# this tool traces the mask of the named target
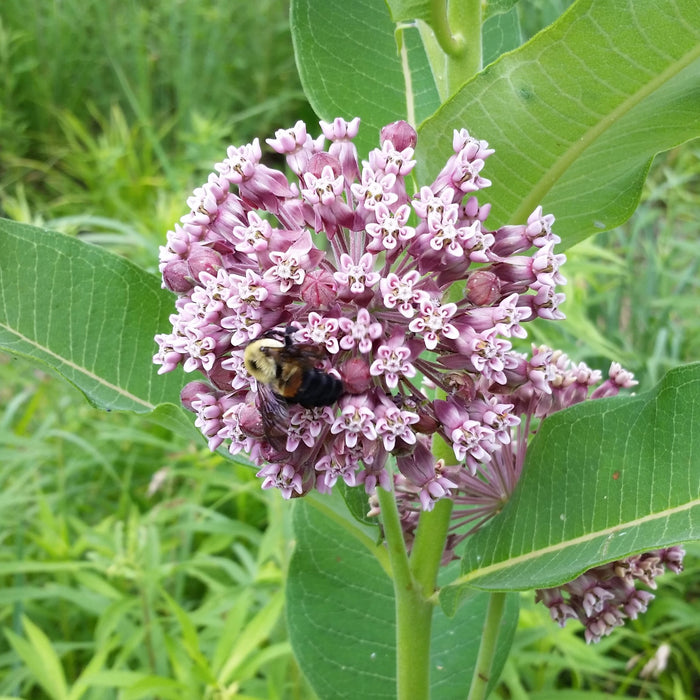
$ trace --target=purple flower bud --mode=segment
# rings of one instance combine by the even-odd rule
[[[389,140],[397,151],[403,151],[407,148],[415,148],[417,141],[417,134],[414,128],[405,121],[399,120],[382,127],[380,134],[380,143]]]
[[[219,389],[226,391],[231,391],[233,380],[237,377],[237,373],[222,366],[224,360],[220,359],[216,359],[213,364],[207,375],[212,384]]]
[[[337,298],[337,292],[338,286],[331,273],[321,270],[313,270],[307,273],[300,289],[300,295],[303,301],[313,307],[329,307]]]
[[[501,296],[501,286],[500,281],[497,275],[487,270],[479,269],[470,274],[467,280],[466,289],[467,299],[474,305],[480,307],[488,307],[495,303]]]
[[[188,410],[195,412],[192,402],[198,400],[201,394],[210,394],[213,392],[211,385],[201,381],[192,381],[184,386],[180,394],[181,404]]]
[[[240,429],[247,435],[259,439],[265,437],[265,428],[260,411],[253,404],[244,404],[239,413],[238,420]]]
[[[319,153],[315,153],[310,159],[307,168],[307,172],[312,174],[317,178],[321,178],[325,167],[330,167],[334,177],[341,175],[341,166],[339,160],[335,157],[325,152],[321,152]]]
[[[165,287],[176,293],[185,293],[191,290],[194,285],[189,266],[187,261],[182,259],[173,259],[165,264],[162,270],[162,276]]]
[[[205,272],[215,277],[218,270],[223,267],[223,262],[220,254],[208,247],[198,245],[192,247],[187,260],[189,267],[191,277],[198,281],[201,272]]]
[[[340,374],[347,393],[352,394],[362,394],[370,390],[372,386],[372,381],[369,369],[369,364],[363,359],[356,357],[345,362],[340,368]]]

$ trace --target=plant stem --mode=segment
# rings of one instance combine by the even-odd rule
[[[430,28],[432,37],[425,32],[421,32],[426,50],[436,81],[443,102],[456,93],[459,88],[482,69],[482,25],[481,0],[431,0]]]
[[[421,584],[421,592],[425,598],[429,598],[435,591],[437,576],[441,561],[449,526],[453,503],[451,499],[445,498],[437,502],[432,511],[423,511],[420,516],[411,553],[410,562],[411,571],[416,580]]]
[[[429,676],[430,642],[433,607],[422,593],[423,586],[412,574],[395,499],[393,493],[377,488],[392,574],[395,598],[397,655],[397,700],[429,700]]]
[[[464,49],[456,56],[449,56],[447,64],[447,78],[449,95],[455,94],[459,88],[480,71],[482,67],[482,27],[481,0],[453,0],[449,2],[448,17],[454,35],[460,38],[464,44]]]
[[[506,597],[506,592],[493,592],[490,597],[482,634],[480,647],[469,693],[468,700],[483,700],[486,696],[487,687],[490,680],[491,670],[499,632],[500,624],[504,609]]]

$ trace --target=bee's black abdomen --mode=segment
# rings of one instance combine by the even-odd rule
[[[341,397],[344,392],[343,384],[339,379],[334,376],[317,369],[312,369],[305,372],[300,389],[294,397],[287,400],[292,403],[297,403],[305,408],[319,407],[332,405]]]

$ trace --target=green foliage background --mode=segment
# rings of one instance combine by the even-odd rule
[[[309,698],[313,695],[291,656],[280,593],[290,552],[288,510],[276,494],[263,493],[250,468],[210,454],[201,440],[127,413],[104,413],[90,407],[74,388],[16,357],[3,356],[0,365],[0,620],[0,696],[32,698],[174,698],[219,697]],[[243,143],[303,119],[315,123],[294,67],[286,3],[276,0],[253,3],[155,2],[3,0],[0,32],[0,215],[62,231],[119,253],[151,273],[166,232],[184,211],[186,194],[203,179],[229,143]],[[656,160],[637,214],[621,228],[589,239],[568,251],[566,323],[538,325],[534,337],[603,370],[615,359],[636,373],[644,389],[651,388],[668,368],[700,358],[700,330],[697,220],[700,209],[700,146],[691,142]],[[698,559],[689,555],[687,572],[664,582],[648,614],[593,649],[585,646],[573,625],[559,631],[524,597],[525,610],[499,693],[504,697],[582,690],[637,697],[690,697],[700,694]],[[532,34],[560,13],[565,2],[538,2],[518,7]],[[656,678],[639,674],[644,665],[673,636],[669,669]]]

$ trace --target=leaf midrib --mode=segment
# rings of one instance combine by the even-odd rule
[[[5,330],[19,341],[56,360],[58,365],[69,367],[77,372],[119,395],[143,407],[148,411],[153,411],[157,406],[137,396],[110,382],[84,367],[63,356],[56,353],[4,323],[0,323],[0,330]],[[30,356],[36,359],[41,359],[33,355]]]
[[[594,143],[600,136],[617,123],[620,119],[694,61],[700,57],[700,43],[689,51],[681,58],[675,61],[663,71],[655,76],[642,88],[632,94],[600,120],[580,138],[575,140],[561,156],[554,161],[512,214],[508,223],[523,222],[543,200],[545,196],[560,179],[569,167],[576,162],[580,155]]]
[[[695,507],[700,507],[700,498],[667,509],[600,530],[593,531],[572,539],[569,539],[519,555],[507,559],[496,563],[481,567],[461,576],[450,584],[456,586],[467,584],[474,586],[474,582],[480,579],[509,569],[515,566],[534,561],[543,556],[563,551],[577,545],[585,544],[600,538],[609,538],[619,532],[673,516],[691,510]]]

